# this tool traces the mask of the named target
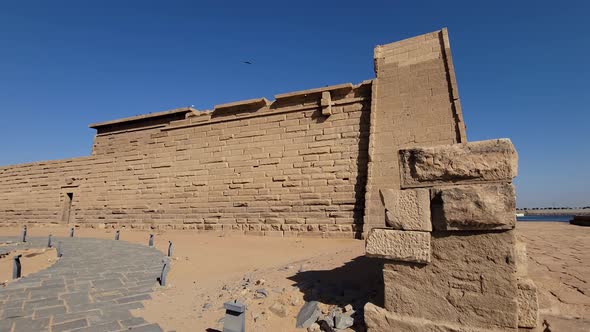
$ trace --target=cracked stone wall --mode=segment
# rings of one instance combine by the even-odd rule
[[[521,328],[533,328],[537,326],[538,314],[537,292],[534,283],[526,277],[526,248],[515,240],[515,192],[511,182],[517,173],[517,154],[508,138],[461,144],[401,149],[398,156],[399,160],[401,189],[381,189],[382,206],[387,228],[373,228],[366,241],[367,255],[384,259],[384,309],[368,304],[365,310],[365,319],[370,331],[515,331]]]
[[[185,108],[93,124],[96,133],[91,156],[0,167],[0,225],[29,224],[72,224],[95,227],[166,228],[241,232],[248,234],[276,236],[359,237],[373,226],[384,226],[383,212],[379,208],[381,183],[388,189],[401,185],[389,175],[397,171],[397,162],[392,164],[388,151],[415,144],[442,144],[462,142],[465,138],[447,34],[444,30],[377,47],[375,51],[376,78],[354,85],[349,83],[276,95],[273,101],[260,98],[219,105],[209,112]]]

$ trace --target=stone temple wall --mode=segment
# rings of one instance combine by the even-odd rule
[[[391,175],[398,172],[398,162],[390,157],[397,149],[418,145],[433,145],[465,142],[465,133],[451,59],[447,31],[442,30],[375,48],[375,78],[355,85],[345,84],[276,95],[273,101],[261,98],[215,106],[213,111],[201,111],[185,108],[93,124],[96,133],[91,156],[0,167],[0,225],[31,224],[68,224],[92,227],[165,228],[225,231],[274,236],[358,237],[373,227],[384,227],[383,206],[378,194],[381,188],[400,188],[399,180]]]
[[[400,150],[399,155],[401,189],[380,189],[387,228],[373,228],[366,241],[366,255],[382,258],[384,262],[384,309],[368,303],[365,309],[365,320],[370,331],[511,331],[536,327],[538,318],[537,292],[534,283],[526,277],[526,252],[522,243],[517,243],[515,233],[515,192],[511,182],[517,173],[517,155],[510,141],[506,139],[430,147],[419,147]]]

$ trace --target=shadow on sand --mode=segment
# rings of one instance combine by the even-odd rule
[[[321,271],[305,271],[299,272],[288,278],[296,283],[293,285],[297,287],[304,293],[304,301],[318,301],[325,304],[341,306],[343,308],[346,304],[351,304],[356,312],[353,316],[355,319],[355,324],[352,328],[356,331],[364,331],[364,315],[363,310],[365,303],[370,302],[379,306],[383,306],[384,299],[383,288],[383,260],[363,256],[359,256],[348,262],[342,266],[331,270]]]

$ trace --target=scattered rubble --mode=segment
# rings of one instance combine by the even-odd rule
[[[318,323],[314,323],[310,325],[307,329],[308,332],[319,332],[321,331],[320,326]]]

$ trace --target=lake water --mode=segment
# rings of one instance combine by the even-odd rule
[[[526,215],[528,216],[517,217],[517,221],[528,222],[526,221],[543,222],[568,222],[573,219],[573,216],[569,215],[565,215],[547,216],[543,215],[539,216],[533,215]]]

